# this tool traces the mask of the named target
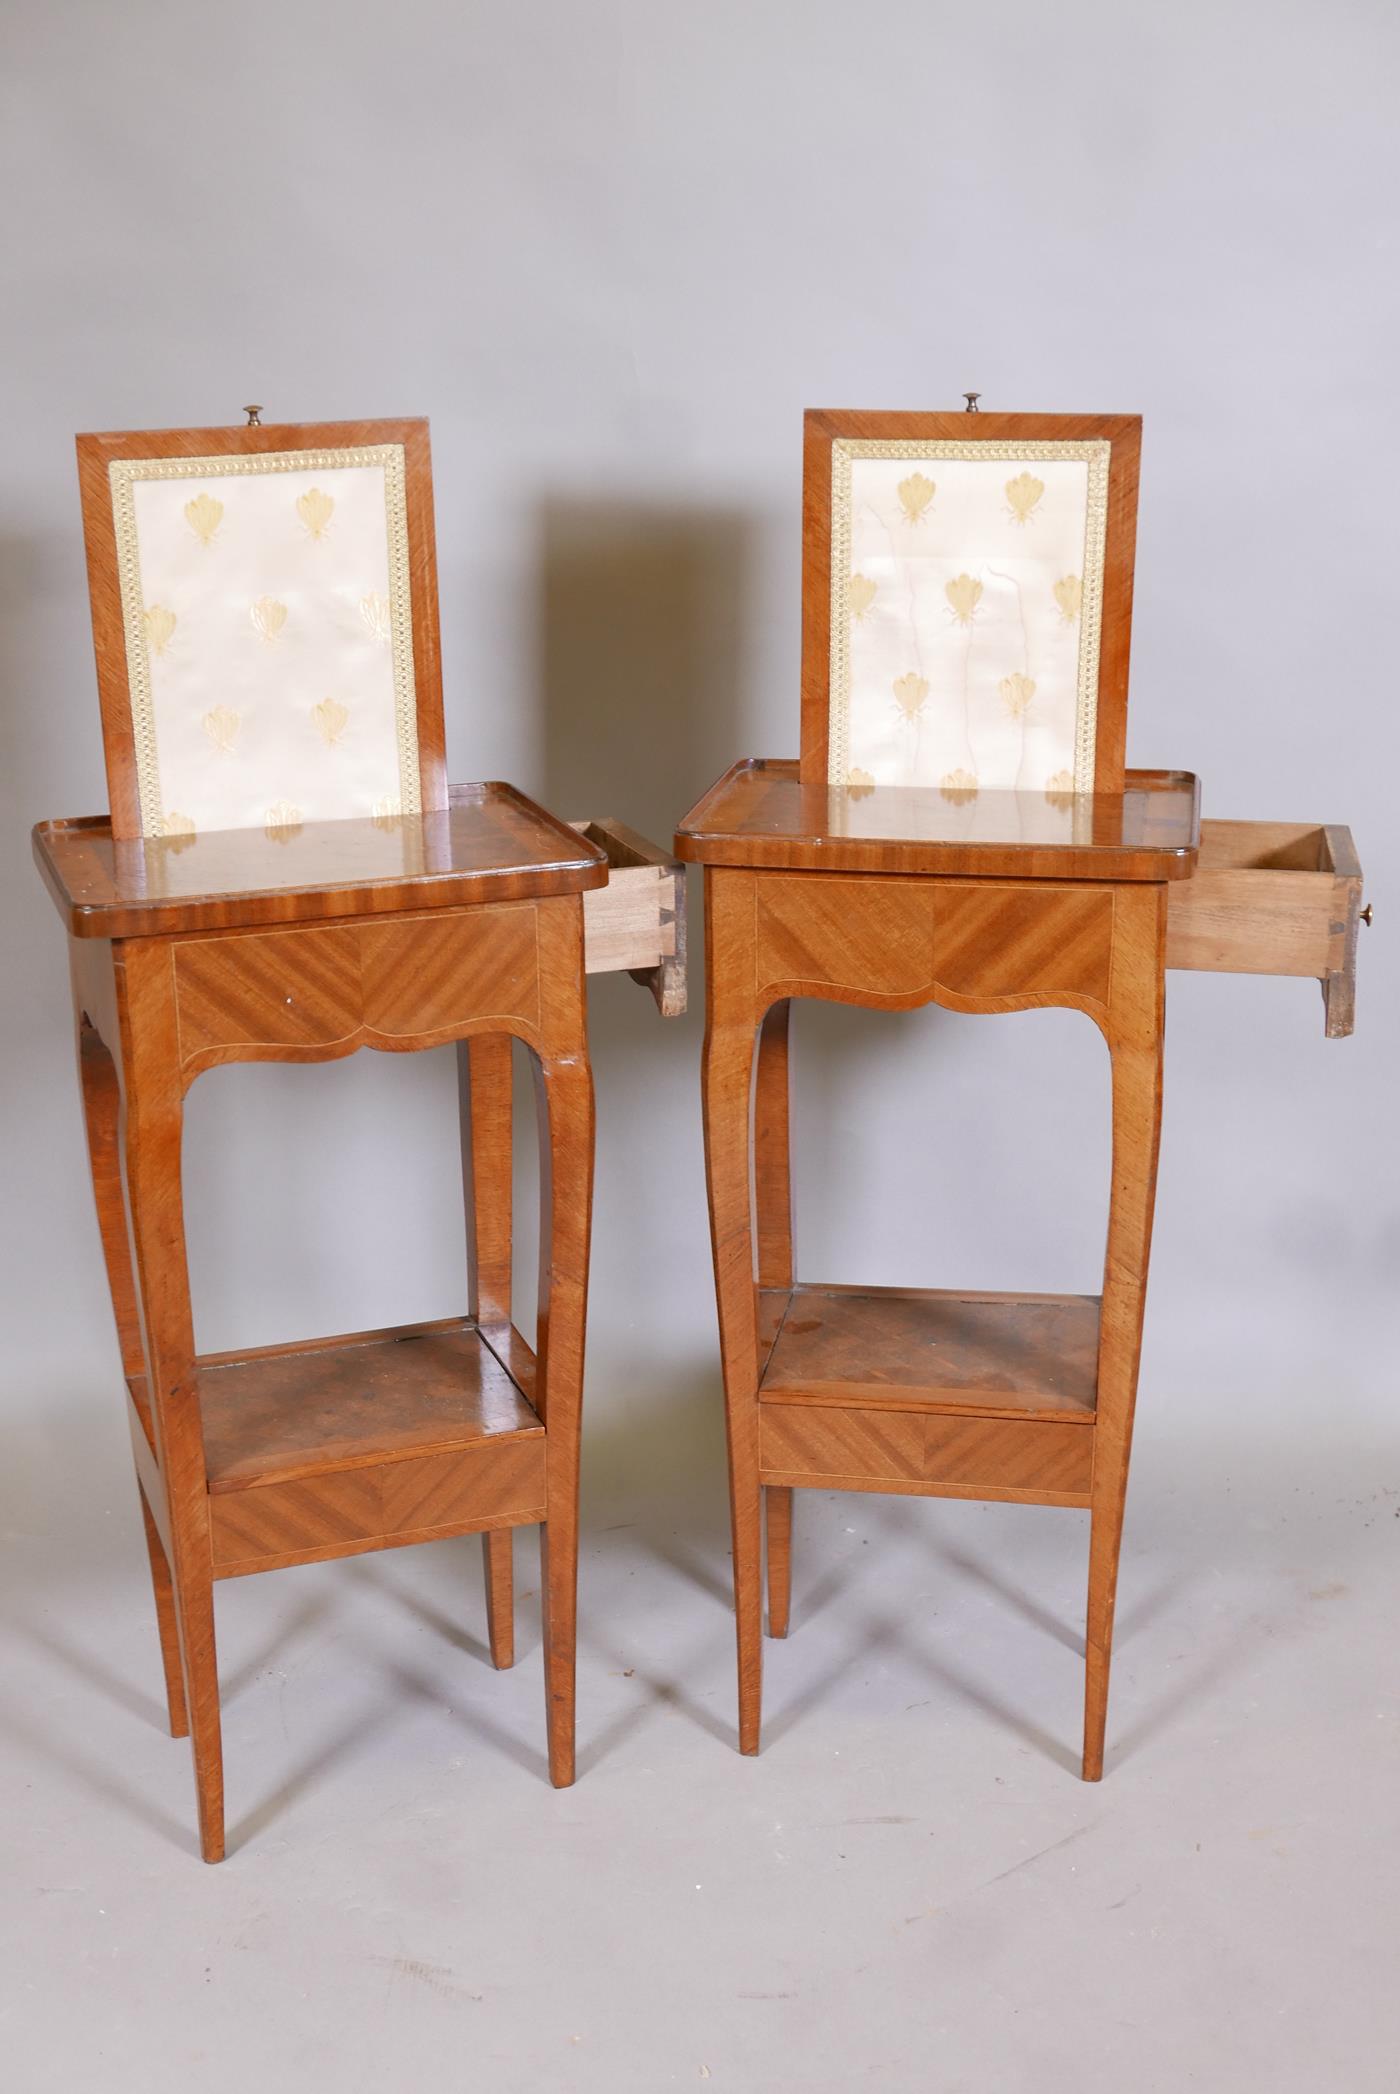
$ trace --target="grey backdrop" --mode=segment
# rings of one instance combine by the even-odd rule
[[[1357,1036],[1326,1043],[1319,992],[1306,982],[1172,976],[1163,1157],[1139,1416],[1155,1447],[1198,1441],[1193,1489],[1267,1441],[1274,1464],[1238,1517],[1268,1523],[1273,1494],[1333,1459],[1380,1477],[1395,1473],[1396,642],[1396,16],[1385,0],[1190,6],[865,4],[423,4],[9,4],[2,57],[6,149],[0,581],[3,798],[4,1515],[15,1535],[136,1517],[71,1061],[63,939],[28,857],[31,823],[106,805],[71,437],[74,431],[232,421],[250,398],[277,419],[428,413],[433,426],[450,768],[456,778],[506,776],[569,816],[614,813],[659,838],[734,756],[797,748],[801,412],[805,406],[950,407],[975,386],[989,408],[1139,410],[1146,417],[1129,761],[1198,769],[1209,814],[1351,823],[1378,915],[1361,948]],[[797,1030],[800,1266],[809,1278],[1095,1289],[1106,1195],[1107,1067],[1098,1034],[1071,1014],[890,1016],[803,1006]],[[208,1348],[447,1314],[463,1293],[451,1057],[360,1057],[324,1068],[232,1068],[191,1094],[186,1176],[198,1334]],[[667,1027],[625,978],[591,989],[599,1148],[586,1431],[585,1525],[656,1499],[697,1508],[722,1562],[720,1406],[699,1131],[699,892],[690,1018]],[[36,1586],[25,1605],[81,1613],[82,1592]],[[60,1480],[81,1447],[83,1488]]]
[[[32,821],[106,805],[71,441],[74,430],[233,420],[250,397],[283,419],[427,412],[433,431],[452,775],[509,777],[568,815],[614,813],[659,837],[736,754],[794,752],[797,738],[800,416],[804,405],[951,406],[973,385],[991,408],[1142,410],[1145,432],[1129,759],[1198,769],[1210,814],[1352,823],[1379,915],[1362,944],[1357,1036],[1325,1042],[1318,991],[1301,983],[1176,975],[1144,1402],[1179,1410],[1222,1401],[1250,1428],[1351,1430],[1395,1385],[1378,1317],[1400,1250],[1393,1164],[1395,702],[1394,133],[1384,114],[1397,38],[1384,6],[1103,9],[631,5],[365,9],[251,5],[234,14],[136,1],[122,8],[21,5],[8,13],[7,437],[0,500],[4,739],[7,1405],[21,1418],[71,1403],[118,1447],[109,1323],[74,1096],[62,938],[27,856]],[[1094,1287],[1105,1199],[1107,1075],[1097,1034],[1070,1015],[882,1017],[805,1006],[798,1027],[800,1255],[808,1277]],[[448,1313],[461,1291],[451,1057],[362,1057],[329,1068],[226,1070],[191,1093],[187,1167],[199,1336],[210,1347]],[[629,1397],[659,1418],[682,1386],[717,1401],[698,1114],[699,965],[689,1020],[666,1028],[627,981],[595,984],[592,1024],[600,1103],[589,1419],[595,1430]]]

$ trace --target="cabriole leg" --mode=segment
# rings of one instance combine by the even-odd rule
[[[1115,1602],[1154,1206],[1162,1094],[1164,889],[1147,885],[1117,891],[1108,1033],[1112,1075],[1112,1184],[1101,1316],[1093,1472],[1086,1645],[1086,1684],[1083,1779],[1094,1782],[1102,1777]]]

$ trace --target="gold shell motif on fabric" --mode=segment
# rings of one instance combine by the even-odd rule
[[[878,594],[878,585],[873,579],[865,575],[857,573],[851,576],[848,592],[848,599],[852,615],[858,620],[862,620]]]
[[[983,583],[963,572],[945,585],[945,596],[958,623],[965,626],[970,625],[983,593]]]
[[[267,809],[265,819],[265,832],[271,840],[281,843],[289,842],[302,828],[302,814],[299,808],[285,801],[278,801]]]
[[[220,753],[227,754],[233,752],[241,722],[239,712],[228,707],[217,706],[203,716],[202,723],[205,733]]]
[[[372,638],[381,643],[389,642],[391,635],[391,609],[389,599],[371,591],[360,599],[358,608],[362,619]]]
[[[1064,808],[1071,804],[1074,796],[1075,784],[1073,771],[1062,769],[1046,779],[1044,791],[1047,800],[1053,807]]]
[[[1005,484],[1005,494],[1015,520],[1021,524],[1027,524],[1045,492],[1045,485],[1040,479],[1024,471]]]
[[[940,780],[940,795],[954,804],[962,804],[976,796],[979,788],[976,775],[968,770],[959,768],[944,775]]]
[[[342,736],[349,719],[349,710],[332,697],[328,697],[311,708],[311,717],[327,747],[334,747]]]
[[[927,679],[914,673],[908,673],[895,680],[892,686],[893,694],[903,716],[911,720],[916,718],[926,701],[929,687]]]
[[[874,789],[876,782],[872,773],[862,767],[854,767],[848,772],[847,783],[851,798],[863,798]]]
[[[999,694],[1008,711],[1016,718],[1022,718],[1034,698],[1036,689],[1036,680],[1017,672],[1001,680],[998,686]]]
[[[1078,618],[1082,605],[1082,581],[1078,576],[1070,575],[1058,580],[1053,586],[1053,594],[1065,623],[1072,623]]]
[[[936,483],[920,472],[915,472],[899,483],[896,491],[907,521],[912,525],[919,523],[931,504],[936,493]]]
[[[320,540],[324,537],[335,507],[335,501],[317,488],[312,488],[298,498],[295,505],[299,517],[313,540]]]
[[[250,618],[256,631],[268,642],[275,642],[285,625],[288,614],[286,605],[268,596],[262,596],[250,606]]]
[[[199,540],[206,547],[211,544],[224,515],[224,506],[220,501],[206,493],[202,493],[185,504],[183,513],[188,524]]]
[[[145,609],[144,624],[148,646],[155,656],[163,656],[179,622],[175,613],[166,607],[158,604]]]
[[[196,841],[196,826],[191,817],[171,809],[162,818],[160,833],[174,851],[178,852],[188,848]]]

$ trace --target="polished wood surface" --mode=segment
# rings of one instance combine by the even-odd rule
[[[1101,1774],[1118,1554],[1134,1404],[1159,1136],[1167,879],[1096,882],[777,870],[706,864],[707,1029],[703,1071],[706,1159],[726,1401],[742,1752],[757,1752],[760,1737],[763,1525],[767,1524],[769,1628],[777,1636],[789,1629],[794,1489],[870,1490],[1091,1509],[1083,1770],[1086,1780]],[[794,1280],[788,1092],[791,1000],[801,995],[898,1010],[929,1002],[981,1013],[1054,1005],[1082,1010],[1102,1031],[1110,1051],[1114,1148],[1102,1298],[811,1286]]]
[[[1089,1507],[1093,1466],[1093,1435],[1063,1424],[1002,1422],[990,1419],[827,1405],[801,1409],[764,1404],[759,1418],[759,1475],[766,1490],[775,1486],[949,1497],[1062,1506]]]
[[[476,1326],[465,1319],[205,1358],[197,1362],[193,1387],[201,1418],[210,1493],[253,1488],[268,1483],[387,1462],[476,1443],[507,1433],[543,1435],[539,1420]]]
[[[835,788],[803,781],[796,762],[748,758],[734,765],[681,821],[675,838],[678,858],[708,865],[770,869],[1110,881],[1188,879],[1195,863],[1199,831],[1199,786],[1189,772],[1128,772],[1126,790],[1091,794],[872,787]]]
[[[424,812],[441,811],[447,803],[432,480],[428,423],[425,418],[82,434],[76,440],[99,691],[113,835],[124,840],[140,837],[141,825],[115,529],[108,467],[115,461],[217,457],[402,445],[404,457],[420,790]]]
[[[904,1410],[924,1409],[1032,1418],[1048,1415],[1093,1423],[1099,1327],[1098,1300],[1092,1297],[816,1286],[803,1283],[760,1305],[761,1322],[777,1316],[777,1332],[759,1383],[761,1402],[866,1406]]]
[[[71,934],[80,937],[140,937],[420,911],[602,888],[608,880],[606,852],[507,784],[490,782],[452,787],[450,808],[435,814],[308,823],[291,830],[227,830],[190,837],[120,839],[104,816],[39,823],[34,832],[35,860]]]
[[[585,1025],[583,894],[574,889],[506,903],[485,901],[265,929],[153,931],[150,935],[70,938],[79,1070],[99,1219],[128,1390],[132,1445],[145,1522],[172,1733],[192,1737],[202,1855],[212,1862],[224,1853],[222,1755],[213,1601],[215,1580],[472,1531],[482,1532],[489,1643],[495,1665],[513,1660],[510,1528],[539,1524],[545,1597],[543,1634],[550,1777],[559,1786],[573,1779],[578,1453],[592,1174],[593,1104]],[[185,1248],[181,1154],[184,1091],[202,1070],[228,1059],[330,1059],[366,1042],[400,1049],[460,1039],[468,1314],[425,1326],[196,1358]],[[541,1124],[541,1222],[537,1333],[533,1347],[510,1320],[511,1038],[530,1057]],[[564,829],[584,873],[593,873],[593,850]]]
[[[1362,901],[1362,872],[1349,829],[1342,826],[1203,820],[1198,861],[1192,880],[1172,888],[1168,913],[1167,966],[1178,969],[1314,977],[1322,985],[1327,1037],[1345,1037],[1353,1031],[1357,933]]]
[[[828,778],[830,654],[832,444],[834,439],[1018,441],[1108,439],[1111,444],[1097,710],[1094,781],[1097,792],[1115,794],[1123,789],[1141,435],[1140,416],[836,410],[809,410],[804,419],[801,747],[801,775],[805,783],[824,787]]]
[[[663,1018],[683,1015],[687,1006],[687,899],[684,867],[631,828],[611,816],[572,824],[605,853],[609,867],[608,886],[585,899],[585,958],[588,972],[601,972],[625,968],[639,984],[649,989]]]

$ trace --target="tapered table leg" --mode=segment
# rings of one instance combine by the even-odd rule
[[[789,1053],[791,1002],[787,998],[771,1006],[760,1027],[754,1085],[754,1178],[757,1239],[757,1273],[759,1288],[790,1289],[794,1285],[793,1208],[790,1149],[790,1084]],[[771,1487],[764,1490],[769,1634],[778,1639],[789,1631],[793,1497],[791,1488]]]
[[[540,1258],[538,1300],[536,1404],[546,1425],[547,1518],[541,1529],[542,1614],[550,1779],[557,1788],[571,1785],[575,1772],[575,1702],[579,1455],[594,1152],[594,1091],[587,1049],[581,902],[574,900],[570,908],[540,913],[541,977],[547,1010],[543,1051],[534,1064],[540,1155]]]
[[[121,1095],[115,1060],[83,1008],[83,985],[75,954],[74,991],[79,1078],[95,1202],[124,1375],[129,1379],[144,1374],[144,1361],[121,1174]],[[172,1738],[187,1736],[188,1726],[171,1577],[164,1549],[138,1477],[138,1489],[147,1544]],[[81,955],[83,973],[104,975],[103,1004],[112,1009],[113,986],[108,950]]]
[[[1120,889],[1116,896],[1108,1033],[1112,1076],[1112,1185],[1101,1315],[1093,1473],[1086,1645],[1086,1684],[1083,1779],[1096,1782],[1102,1775],[1116,1591],[1152,1227],[1161,1115],[1164,984],[1165,895],[1157,886]]]
[[[497,1669],[509,1669],[514,1663],[513,1576],[513,1537],[511,1528],[485,1530],[482,1536],[484,1574],[489,1645],[492,1661]]]
[[[200,1420],[194,1383],[194,1347],[185,1246],[181,1177],[182,1089],[170,954],[154,939],[119,947],[116,974],[124,1059],[125,1108],[122,1155],[138,1306],[171,1546],[169,1561],[196,1781],[201,1851],[206,1862],[221,1860],[224,1852],[223,1772],[213,1605],[208,1501]]]
[[[758,1014],[753,1005],[753,876],[706,868],[707,1027],[702,1066],[702,1104],[709,1203],[725,1391],[738,1665],[740,1751],[751,1755],[759,1750],[762,1689],[762,1496],[760,1483],[757,1328],[751,1171],[750,1100]]]
[[[513,1117],[511,1038],[508,1034],[478,1034],[457,1044],[464,1196],[467,1232],[469,1313],[483,1328],[510,1324],[512,1317]],[[483,1535],[483,1559],[489,1639],[493,1663],[502,1670],[514,1663],[513,1578],[512,1538],[509,1530],[490,1530]]]

